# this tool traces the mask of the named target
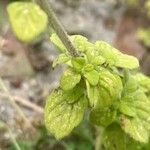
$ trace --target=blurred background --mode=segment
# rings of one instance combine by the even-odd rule
[[[8,19],[6,8],[7,4],[12,1],[4,0],[0,0],[0,76],[3,80],[3,85],[2,90],[0,87],[0,150],[15,150],[18,143],[22,150],[91,150],[95,149],[95,142],[100,139],[97,136],[97,129],[88,122],[87,124],[88,115],[79,127],[74,130],[70,136],[58,142],[54,137],[48,134],[44,126],[43,115],[43,110],[46,98],[50,91],[59,85],[58,84],[60,75],[63,69],[63,66],[59,66],[53,70],[51,65],[53,60],[58,55],[58,51],[53,46],[50,42],[47,34],[43,34],[40,39],[29,44],[25,44],[17,40],[11,29]],[[80,34],[88,37],[91,41],[102,40],[109,42],[124,53],[136,56],[140,60],[141,69],[146,75],[150,75],[150,0],[51,0],[54,9],[61,22],[69,34]],[[10,99],[15,100],[16,104],[19,106],[26,116],[27,124],[23,122],[20,116],[13,107]]]

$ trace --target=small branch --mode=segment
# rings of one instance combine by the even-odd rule
[[[29,120],[28,120],[23,112],[17,104],[15,103],[14,99],[6,87],[2,79],[0,77],[0,88],[5,92],[8,97],[8,99],[10,103],[14,108],[18,115],[21,115],[19,116],[23,119],[24,123],[28,126],[27,127],[34,129]]]
[[[42,114],[43,114],[44,111],[42,107],[35,105],[37,104],[32,103],[29,101],[20,97],[16,96],[14,96],[14,100],[18,103],[20,103],[20,104],[25,106],[29,108],[34,110],[34,111],[39,113]]]
[[[42,107],[38,106],[35,104],[21,97],[17,96],[10,95],[13,97],[13,98],[15,102],[19,103],[19,104],[29,108],[33,110],[38,113],[43,114],[44,111]],[[2,93],[2,95],[0,92],[0,97],[8,98],[8,95]]]
[[[78,54],[75,48],[69,38],[67,32],[66,32],[56,16],[51,6],[51,5],[50,1],[46,0],[38,0],[40,5],[47,14],[48,16],[50,26],[52,27],[63,43],[69,52],[73,57],[77,57],[78,55]]]

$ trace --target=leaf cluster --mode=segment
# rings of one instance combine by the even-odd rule
[[[51,35],[51,40],[62,53],[57,57],[53,64],[53,68],[54,67],[59,64],[65,63],[69,67],[64,71],[60,80],[60,86],[57,90],[53,91],[47,99],[45,110],[45,120],[47,128],[58,140],[66,136],[82,121],[84,114],[87,109],[90,110],[89,119],[93,124],[103,127],[107,132],[105,133],[109,134],[107,130],[115,123],[121,131],[123,135],[142,143],[147,143],[149,140],[150,126],[149,128],[150,102],[148,97],[150,90],[149,84],[150,78],[140,73],[132,74],[131,71],[139,67],[138,61],[135,57],[124,54],[107,43],[103,41],[98,41],[95,43],[90,43],[87,38],[80,35],[76,35],[70,36],[72,42],[78,51],[80,57],[72,57],[69,53],[56,34],[55,33]],[[104,139],[104,144],[107,148],[108,144],[105,143]],[[106,140],[111,140],[112,136],[110,138]],[[117,134],[120,134],[119,131],[117,131]],[[127,142],[123,143],[127,145]]]

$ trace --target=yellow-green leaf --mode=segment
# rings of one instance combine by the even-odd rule
[[[87,51],[88,49],[92,49],[93,48],[93,44],[87,41],[89,40],[85,37],[80,35],[73,35],[71,36],[70,37],[70,38],[73,43],[75,47],[78,51],[83,52]]]
[[[150,121],[150,102],[146,95],[145,95],[144,91],[139,88],[136,83],[138,82],[132,77],[130,77],[126,83],[123,91],[121,101],[120,99],[120,104],[119,109],[122,114],[120,118],[120,124],[123,130],[128,134],[135,140],[139,141],[140,142],[147,143],[149,138],[150,132],[150,125],[149,127]]]
[[[47,99],[45,109],[45,114],[44,112],[45,118],[45,124],[49,132],[54,135],[57,139],[60,139],[70,134],[70,133],[75,127],[79,125],[83,118],[85,110],[87,106],[87,99],[83,96],[77,101],[71,104],[72,103],[68,103],[67,98],[63,91],[62,90],[58,90],[51,93],[51,94]]]
[[[118,67],[131,69],[138,68],[139,66],[139,62],[137,58],[132,56],[121,53],[121,52],[107,43],[103,41],[97,41],[95,44],[96,49],[99,51],[100,55],[104,57],[105,58],[107,63],[111,66],[115,66]]]
[[[137,73],[134,77],[134,79],[138,82],[140,86],[143,90],[145,93],[149,93],[150,91],[150,77],[147,76],[141,73]]]
[[[72,58],[71,61],[73,67],[76,71],[80,72],[84,66],[85,64],[85,59],[81,57],[74,57],[76,58]]]
[[[18,39],[19,39],[24,42],[29,42],[38,37],[46,28],[48,22],[48,18],[46,14],[36,3],[28,2],[12,2],[14,3],[10,3],[7,8],[8,13],[11,25],[14,32]]]
[[[147,125],[147,128],[150,128],[149,126],[149,122],[148,124],[145,124],[145,122],[143,122],[138,118],[129,118],[125,116],[122,116],[120,119],[121,125],[123,130],[133,138],[133,139],[138,141],[142,143],[147,143],[149,140],[149,133],[145,127],[144,128],[144,123],[146,127]]]
[[[71,68],[67,68],[69,69],[65,70],[60,80],[60,87],[64,90],[69,90],[73,88],[79,83],[81,79],[81,75],[75,71]]]
[[[91,70],[93,71],[86,72],[84,73],[84,77],[87,79],[90,84],[94,86],[98,84],[99,78],[99,73],[95,70]]]
[[[52,67],[53,65],[53,69],[56,65],[65,63],[69,61],[70,59],[70,57],[63,53],[64,54],[60,54],[53,62],[53,63]]]
[[[105,148],[107,149],[105,150],[127,150],[128,148],[127,141],[128,137],[126,135],[123,131],[118,124],[114,123],[112,124],[106,128],[105,129],[103,135],[103,141],[102,139]]]
[[[100,126],[104,126],[105,127],[109,125],[113,122],[115,121],[117,113],[114,109],[110,108],[93,108],[90,114],[90,121],[96,125]]]
[[[100,70],[99,77],[99,81],[98,85],[99,93],[99,100],[97,104],[99,104],[100,107],[108,107],[110,106],[121,97],[121,93],[123,88],[121,79],[118,75],[114,74],[107,70],[102,70],[101,72]]]
[[[86,79],[86,82],[87,94],[89,101],[89,103],[91,107],[95,107],[97,103],[99,96],[99,92],[97,86],[93,86],[89,84],[89,83]]]

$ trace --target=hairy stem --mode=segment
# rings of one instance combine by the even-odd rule
[[[68,35],[67,33],[59,21],[54,12],[51,6],[51,4],[49,0],[38,0],[38,1],[40,5],[47,14],[48,16],[50,26],[54,29],[54,30],[65,46],[71,55],[71,56],[76,57],[78,56],[78,54],[70,39],[69,40]]]

